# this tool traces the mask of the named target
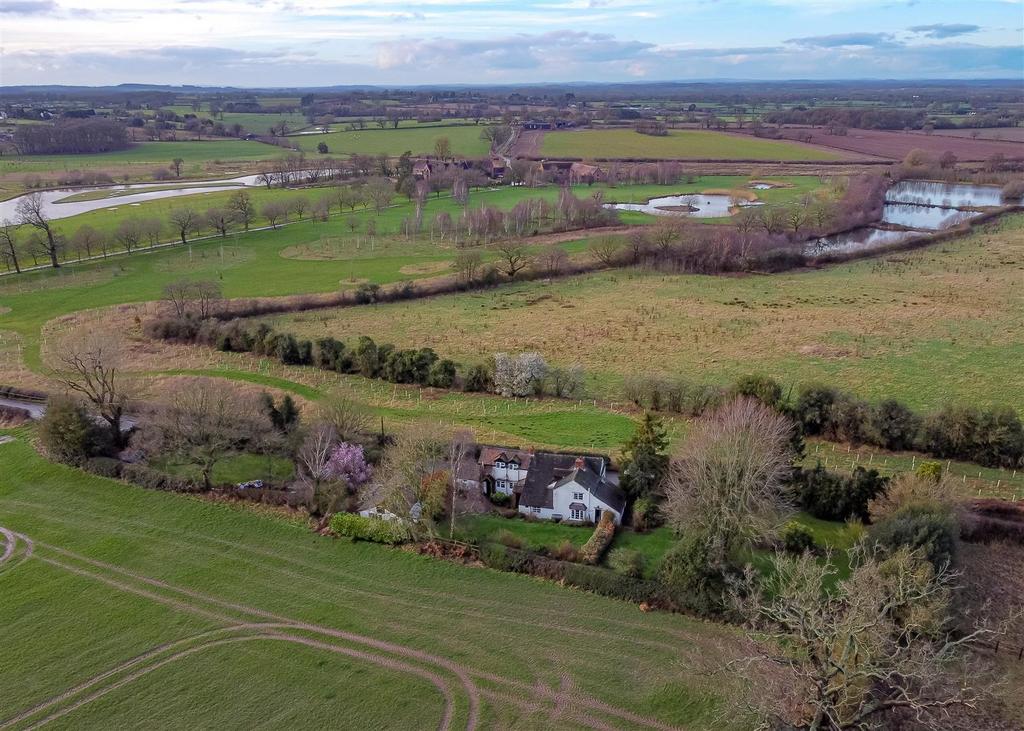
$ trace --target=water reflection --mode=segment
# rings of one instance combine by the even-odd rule
[[[761,203],[742,200],[734,201],[731,196],[723,194],[698,194],[694,193],[653,198],[644,203],[607,203],[606,207],[618,210],[636,211],[653,215],[682,215],[697,218],[708,218],[727,217],[732,215],[731,207],[735,205],[744,206],[762,205]]]

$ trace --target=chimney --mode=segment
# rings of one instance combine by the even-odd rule
[[[585,463],[583,457],[577,457],[575,461],[575,469],[579,471],[585,470]]]

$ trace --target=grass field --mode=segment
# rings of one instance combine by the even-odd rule
[[[430,346],[460,360],[478,357],[481,342],[494,341],[494,333],[516,332],[514,350],[537,350],[556,364],[581,363],[588,373],[591,393],[617,399],[623,378],[637,371],[638,358],[647,372],[680,375],[699,382],[726,382],[750,371],[760,371],[790,386],[816,380],[836,385],[870,399],[896,397],[917,408],[930,409],[950,401],[1007,405],[1024,411],[1024,289],[1020,285],[1024,254],[1024,215],[1017,214],[966,237],[921,250],[810,271],[764,276],[720,277],[614,271],[548,284],[536,282],[434,299],[277,318],[276,325],[304,336],[377,334],[401,347]],[[496,341],[487,351],[510,349],[510,344]]]
[[[545,133],[541,148],[542,155],[553,157],[654,159],[660,158],[787,161],[798,160],[833,160],[842,159],[840,154],[807,146],[701,130],[670,130],[667,136],[660,137],[640,134],[632,130],[587,130],[552,132]]]
[[[367,281],[385,283],[447,273],[455,253],[453,247],[430,242],[428,234],[412,241],[395,235],[411,207],[404,203],[377,215],[372,211],[359,210],[320,224],[306,221],[275,230],[233,234],[228,238],[197,242],[189,248],[171,248],[21,275],[0,280],[0,309],[0,331],[11,330],[25,338],[30,351],[35,349],[40,328],[49,319],[77,311],[123,303],[159,299],[163,285],[182,277],[212,277],[221,282],[227,297],[266,296],[329,291]],[[110,207],[55,222],[56,229],[69,236],[83,223],[110,234],[126,216],[166,218],[169,210],[186,204],[201,209],[224,204],[233,192],[203,192],[200,188],[192,196],[143,202],[137,206],[118,206],[115,200]],[[517,201],[530,197],[557,198],[557,187],[537,189],[506,187],[470,193],[470,204],[511,208]],[[610,200],[624,200],[679,191],[679,186],[624,186],[603,190]],[[271,199],[288,199],[302,195],[311,200],[329,193],[329,189],[290,191],[252,188],[249,192],[257,205]],[[738,186],[747,179],[737,177],[711,176],[695,179],[692,189]],[[786,178],[794,186],[764,192],[768,194],[794,196],[816,185],[815,177]],[[456,215],[460,209],[450,198],[430,199],[425,210],[428,219],[443,210]],[[373,219],[379,235],[371,244],[363,229]],[[579,242],[561,245],[571,252],[585,249],[586,233]],[[603,189],[583,187],[576,189],[579,196]],[[359,222],[354,234],[347,225],[349,217]],[[653,218],[639,213],[637,220]]]
[[[489,143],[479,137],[483,126],[452,126],[418,125],[393,129],[368,129],[353,131],[333,131],[327,134],[297,135],[289,138],[307,152],[316,152],[318,144],[327,143],[330,156],[353,154],[377,155],[382,153],[394,157],[408,151],[415,155],[433,153],[436,139],[447,136],[453,154],[468,157],[485,157],[489,150]]]
[[[230,162],[251,161],[276,158],[286,154],[285,149],[253,141],[216,139],[200,141],[144,142],[134,144],[128,149],[109,153],[70,155],[40,155],[4,157],[0,158],[0,174],[76,170],[80,169],[131,166],[168,166],[174,158],[182,158],[185,162],[183,172],[200,168],[203,163],[218,161]]]
[[[12,443],[0,445],[0,524],[8,533],[0,535],[0,623],[5,629],[0,726],[21,730],[47,720],[63,728],[256,726],[297,728],[334,726],[399,729],[478,728],[749,728],[739,702],[750,691],[736,674],[708,675],[743,650],[737,631],[675,615],[641,613],[633,606],[521,576],[459,566],[369,544],[321,538],[299,523],[253,510],[126,486],[43,461],[30,447],[31,430],[18,430]]]

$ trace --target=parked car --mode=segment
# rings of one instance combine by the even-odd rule
[[[261,479],[257,479],[237,484],[237,488],[241,490],[248,489],[261,489],[264,487],[264,483]]]

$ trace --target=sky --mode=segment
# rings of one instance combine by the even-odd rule
[[[417,0],[0,0],[0,84],[101,85],[127,83],[222,85],[257,87],[290,86],[538,83],[581,81],[999,78],[1024,79],[1024,0]]]

